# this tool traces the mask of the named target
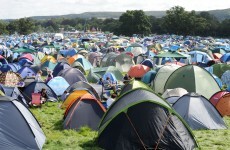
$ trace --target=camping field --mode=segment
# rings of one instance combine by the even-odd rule
[[[61,102],[55,103],[48,102],[41,107],[43,108],[32,108],[31,110],[37,119],[41,126],[46,136],[46,142],[43,148],[45,150],[52,150],[71,149],[78,150],[82,149],[87,150],[96,150],[101,149],[96,145],[95,140],[97,136],[97,132],[93,131],[86,127],[82,128],[80,131],[70,130],[63,130],[62,124],[63,122],[63,116],[64,110],[59,108]],[[230,149],[230,130],[208,130],[194,131],[195,136],[202,150],[225,150]],[[230,125],[230,118],[225,118],[225,121],[229,127]]]

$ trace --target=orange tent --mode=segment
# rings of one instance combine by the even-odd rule
[[[216,93],[210,98],[210,101],[215,107],[216,105],[220,99],[221,98],[225,95],[229,93],[230,92],[224,91],[220,91]]]
[[[138,78],[142,78],[140,77],[144,76],[144,74],[148,72],[150,69],[149,67],[144,65],[138,64],[133,66],[132,66],[128,72],[128,75],[131,77]]]
[[[61,106],[61,108],[68,108],[68,106],[72,104],[74,102],[80,97],[87,93],[89,93],[85,90],[77,90],[73,92],[68,95],[68,96]]]
[[[87,99],[88,100],[92,100],[96,101],[103,111],[106,112],[106,110],[102,104],[96,99],[94,99],[96,98],[89,93],[87,93],[78,98],[73,101],[66,109],[64,115],[64,117],[66,117],[71,107],[74,103],[74,102],[78,100],[79,101]]]
[[[220,98],[216,105],[217,110],[219,111],[222,116],[230,116],[230,93],[229,93],[227,94],[226,94]]]
[[[76,60],[78,59],[78,55],[77,54],[73,56],[69,58],[68,57],[68,61],[69,65],[72,65],[75,61]]]

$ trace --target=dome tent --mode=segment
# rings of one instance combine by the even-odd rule
[[[227,128],[221,116],[217,110],[215,108],[206,98],[196,93],[189,93],[179,98],[176,103],[174,103],[173,107],[180,116],[188,123],[191,128],[195,130],[204,129],[225,129]]]
[[[99,126],[99,132],[98,143],[101,148],[106,149],[114,150],[123,149],[182,149],[186,149],[191,150],[199,147],[195,140],[195,139],[190,130],[177,113],[173,110],[169,104],[155,94],[151,90],[141,89],[136,89],[126,93],[122,95],[111,105],[109,109],[103,117],[101,122]]]
[[[45,136],[39,124],[30,111],[23,105],[19,102],[14,99],[10,98],[11,97],[0,96],[0,107],[1,111],[0,118],[1,121],[0,126],[0,149],[15,149],[19,150],[32,149],[41,149],[45,142],[46,137]]]
[[[177,88],[180,87],[185,89],[189,92],[194,92],[202,95],[208,99],[215,93],[221,90],[218,84],[209,72],[202,68],[194,65],[186,65],[188,66],[184,66],[174,71],[170,76],[165,84],[164,89],[164,90]]]

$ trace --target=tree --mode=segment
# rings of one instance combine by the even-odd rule
[[[189,17],[189,13],[185,11],[184,7],[176,6],[174,7],[173,7],[169,10],[166,11],[166,15],[163,19],[163,26],[166,31],[167,32],[169,33],[180,34],[184,35],[189,34],[190,30],[189,26],[188,26],[190,22]]]
[[[7,25],[6,29],[8,30],[9,34],[15,34],[13,33],[18,32],[19,28],[18,20],[12,20],[14,21],[9,21],[11,22]]]
[[[7,29],[7,23],[6,22],[0,21],[0,35],[3,34],[8,34],[9,33]]]
[[[128,10],[120,16],[119,20],[121,24],[119,28],[120,33],[121,33],[128,36],[132,36],[132,34],[139,34],[146,35],[151,33],[151,24],[148,16],[146,15],[145,14],[143,10],[134,10],[130,11]]]
[[[18,20],[18,30],[19,34],[26,35],[31,33],[34,32],[35,25],[34,24],[33,20],[32,20],[29,18],[22,18]]]

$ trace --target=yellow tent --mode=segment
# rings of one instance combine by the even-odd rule
[[[45,55],[41,60],[41,62],[42,64],[48,60],[52,62],[52,63],[56,63],[56,59],[52,56],[49,55]]]
[[[69,104],[70,105],[76,100],[83,95],[87,93],[89,93],[85,90],[77,90],[68,95],[68,97],[66,99],[63,103],[61,107],[62,108],[68,108]]]

